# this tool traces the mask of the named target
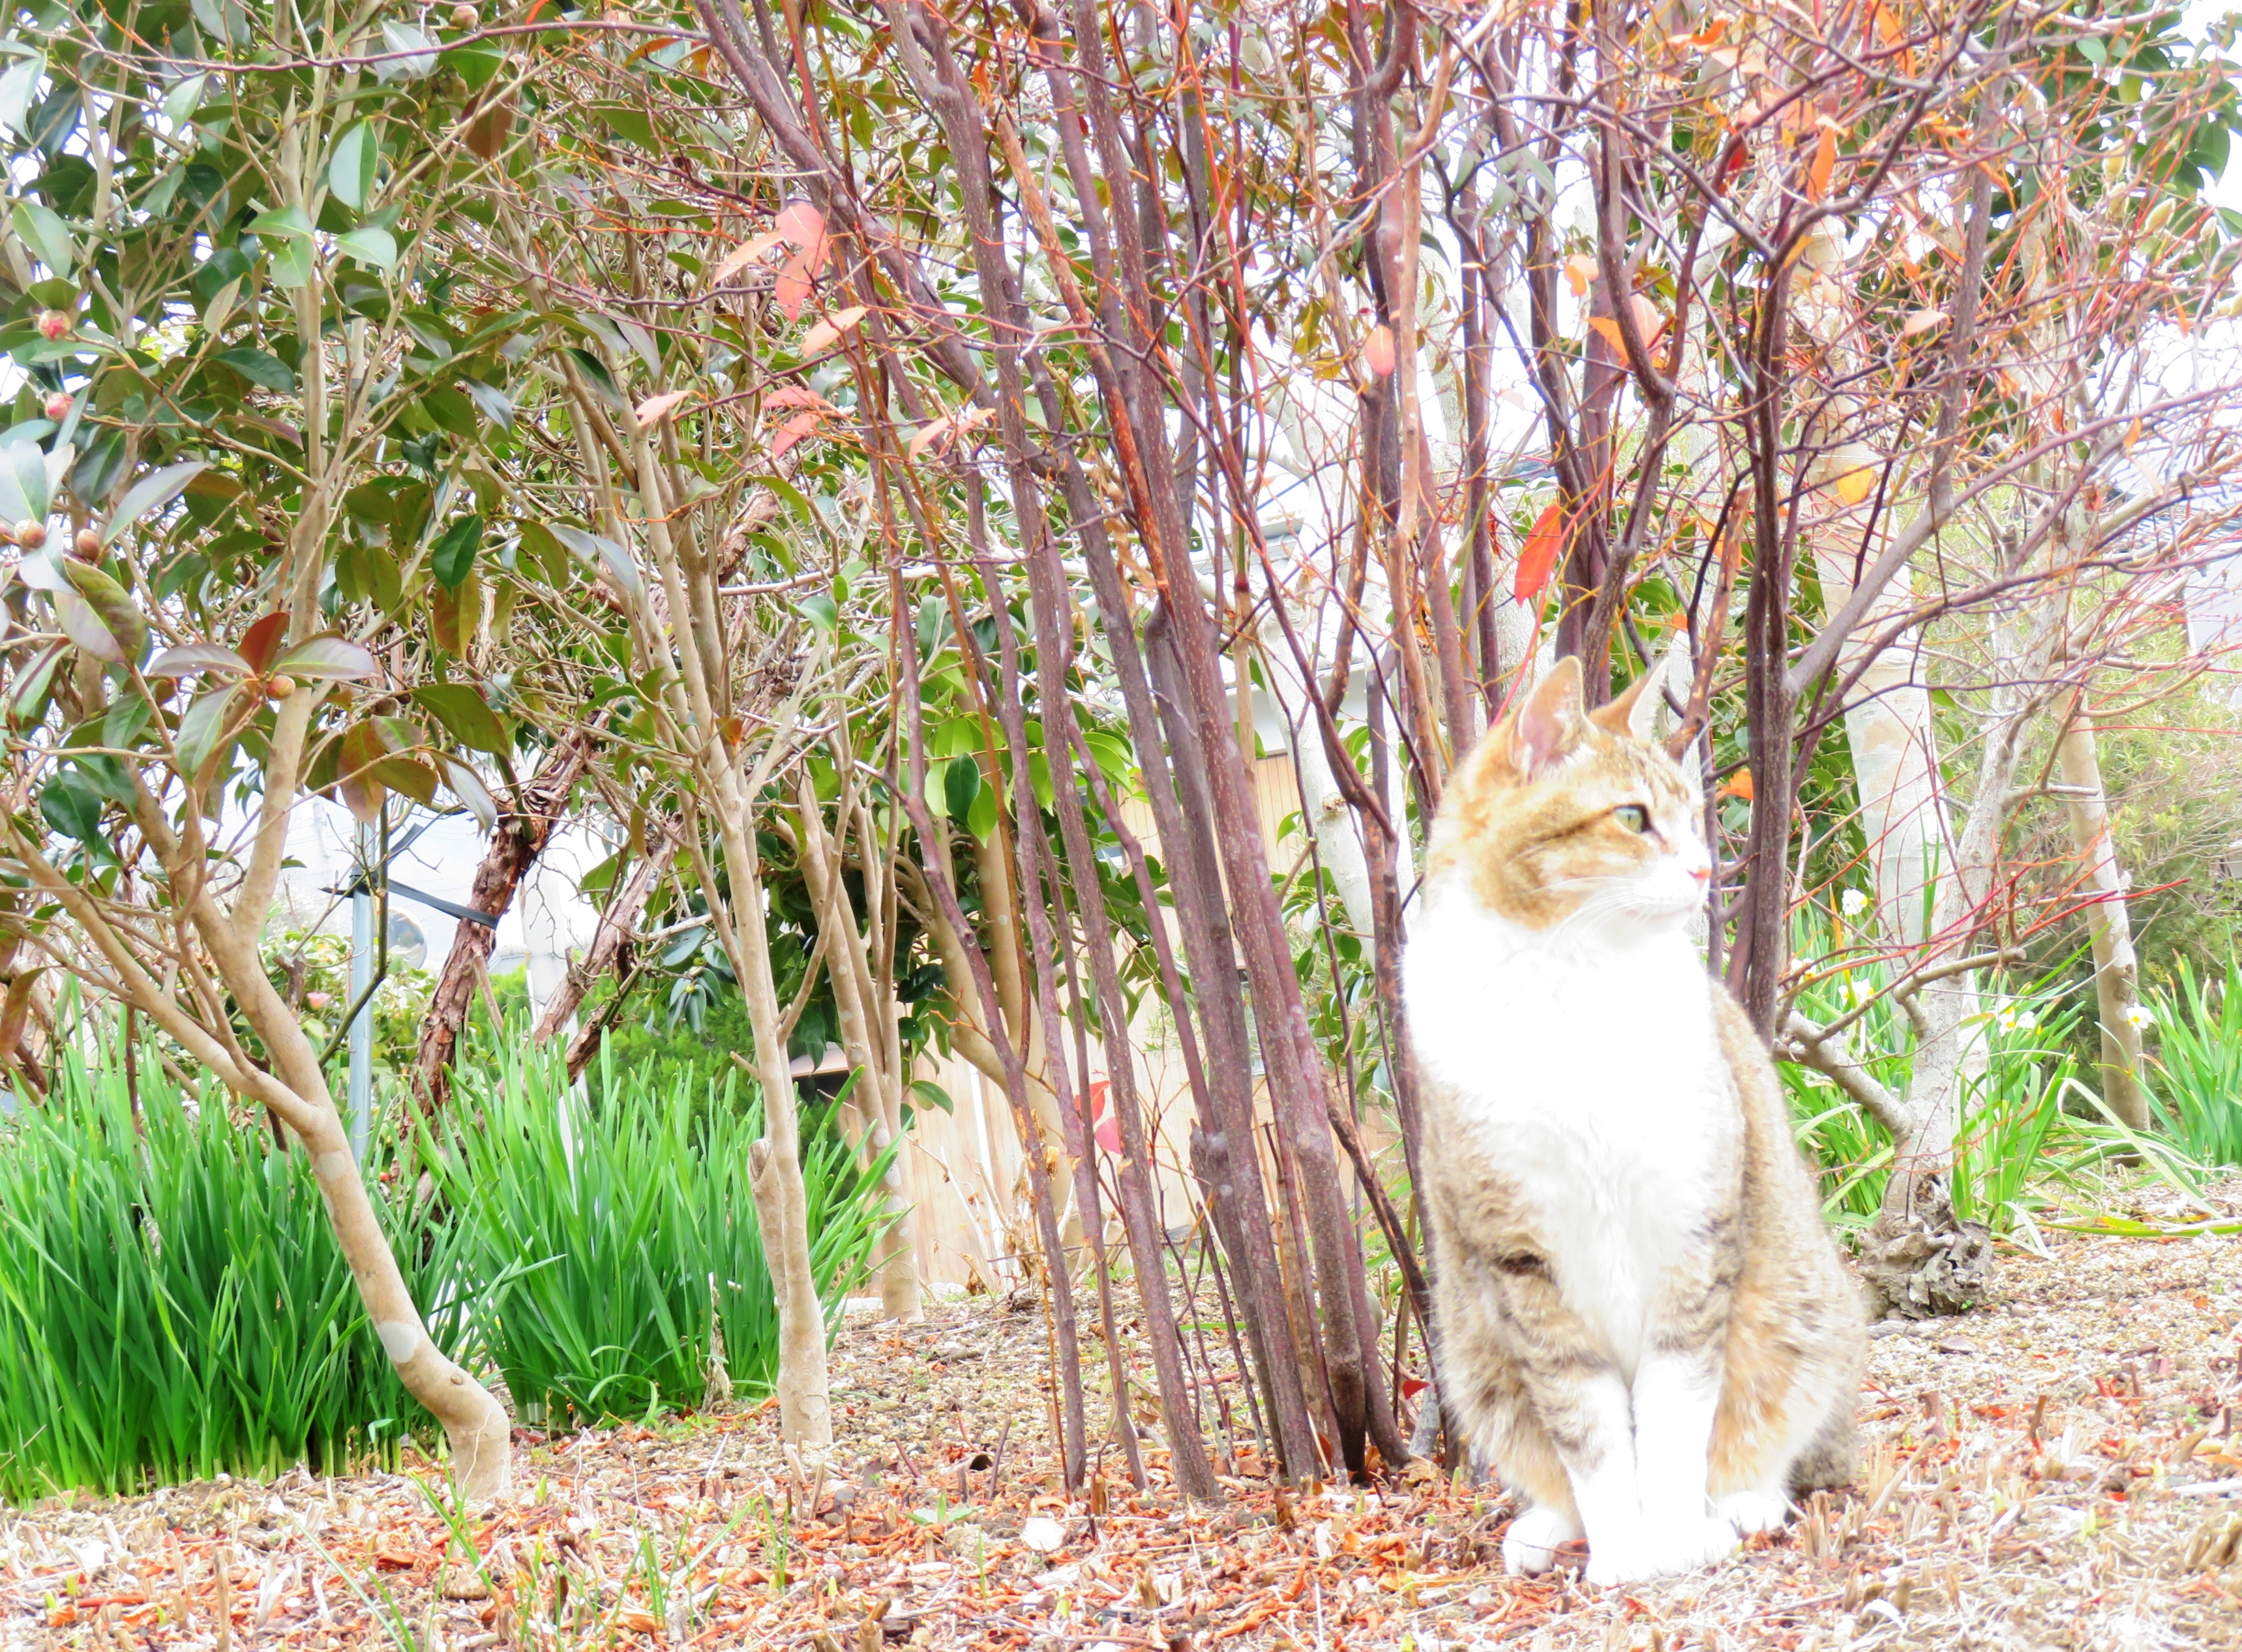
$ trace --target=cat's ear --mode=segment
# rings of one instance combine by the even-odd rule
[[[1557,661],[1550,675],[1533,690],[1520,708],[1512,731],[1510,756],[1514,767],[1523,778],[1534,779],[1547,774],[1572,755],[1588,733],[1588,721],[1583,708],[1581,668],[1577,658],[1568,656]]]
[[[1613,701],[1588,714],[1589,719],[1605,731],[1647,743],[1652,738],[1661,699],[1657,688],[1667,675],[1663,660],[1645,673]]]

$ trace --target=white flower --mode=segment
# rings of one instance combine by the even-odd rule
[[[1849,919],[1858,917],[1868,907],[1869,903],[1868,895],[1860,889],[1846,889],[1841,898],[1840,906],[1843,915]]]
[[[1845,993],[1851,1004],[1856,1007],[1867,1004],[1875,996],[1876,989],[1869,984],[1848,980],[1845,988]]]
[[[2138,1029],[2144,1029],[2155,1025],[2155,1015],[2146,1005],[2136,1004],[2128,1007],[2125,1013],[2126,1019],[2131,1025]]]
[[[2004,1005],[1997,1013],[1997,1022],[2002,1030],[2007,1031],[2029,1031],[2037,1028],[2037,1014],[2029,1007],[2011,1003]]]

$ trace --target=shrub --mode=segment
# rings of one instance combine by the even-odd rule
[[[267,1131],[235,1125],[214,1088],[196,1105],[149,1055],[139,1058],[136,1087],[116,1059],[94,1071],[66,1047],[50,1097],[0,1129],[0,1495],[19,1501],[76,1486],[114,1493],[221,1472],[270,1477],[294,1462],[332,1473],[433,1425],[406,1393],[372,1331],[300,1148],[276,1149]],[[448,1254],[378,1181],[376,1202],[406,1272],[440,1346],[453,1353],[464,1340]]]
[[[626,1071],[605,1051],[592,1085],[572,1090],[558,1049],[534,1050],[517,1034],[481,1042],[457,1067],[455,1104],[422,1138],[422,1153],[471,1275],[481,1281],[472,1308],[488,1352],[526,1415],[581,1421],[701,1404],[718,1361],[735,1388],[767,1392],[777,1367],[777,1315],[748,1184],[751,1147],[762,1132],[761,1111],[734,1073],[718,1080]],[[884,1222],[877,1178],[830,1127],[805,1130],[802,1149],[816,1278],[833,1323],[847,1291],[869,1273]]]

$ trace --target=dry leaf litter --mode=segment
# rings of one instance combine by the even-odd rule
[[[1854,1488],[1818,1496],[1785,1533],[1704,1574],[1622,1590],[1594,1590],[1572,1569],[1533,1581],[1504,1576],[1498,1548],[1513,1508],[1498,1489],[1441,1479],[1421,1462],[1373,1486],[1281,1490],[1221,1440],[1226,1501],[1189,1508],[1170,1491],[1156,1431],[1145,1435],[1151,1487],[1131,1488],[1109,1433],[1088,1497],[1059,1492],[1044,1311],[1025,1295],[943,1305],[910,1328],[851,1315],[835,1350],[837,1453],[823,1474],[782,1450],[771,1407],[549,1437],[518,1434],[518,1491],[502,1506],[448,1518],[440,1466],[409,1456],[399,1474],[180,1486],[129,1499],[62,1498],[0,1515],[0,1647],[440,1649],[738,1647],[852,1652],[914,1647],[1122,1652],[1135,1649],[1543,1649],[2242,1648],[2242,1384],[2237,1377],[2242,1239],[2205,1235],[2177,1241],[2072,1239],[2045,1256],[2004,1255],[1998,1301],[1963,1319],[1878,1329],[1862,1407],[1866,1458]],[[1218,1384],[1237,1407],[1237,1375],[1215,1354]]]

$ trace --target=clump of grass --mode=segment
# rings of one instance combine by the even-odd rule
[[[277,1148],[267,1131],[233,1123],[217,1089],[190,1098],[144,1054],[134,1086],[114,1045],[97,1069],[66,1046],[50,1096],[0,1129],[0,1496],[21,1501],[76,1486],[122,1494],[156,1482],[231,1474],[270,1476],[297,1462],[331,1474],[433,1425],[404,1389],[372,1331],[301,1148]],[[428,1328],[447,1353],[465,1340],[447,1251],[379,1179],[387,1163],[374,1165],[375,1201],[419,1302],[440,1304]]]
[[[536,1051],[523,1036],[498,1036],[460,1064],[453,1107],[422,1138],[422,1156],[477,1290],[472,1310],[490,1354],[526,1414],[584,1421],[700,1405],[715,1381],[753,1395],[769,1391],[777,1367],[778,1320],[748,1182],[762,1125],[762,1106],[735,1074],[714,1081],[684,1071],[648,1076],[621,1071],[607,1055],[589,1091],[570,1086],[559,1051]],[[887,1222],[875,1166],[868,1171],[836,1130],[806,1127],[802,1147],[816,1279],[834,1324],[847,1291],[868,1274]]]
[[[2222,974],[2198,981],[2191,963],[2180,961],[2177,991],[2152,997],[2159,1049],[2153,1063],[2158,1076],[2152,1087],[2166,1131],[2192,1158],[2205,1165],[2242,1165],[2242,963],[2230,956]]]

